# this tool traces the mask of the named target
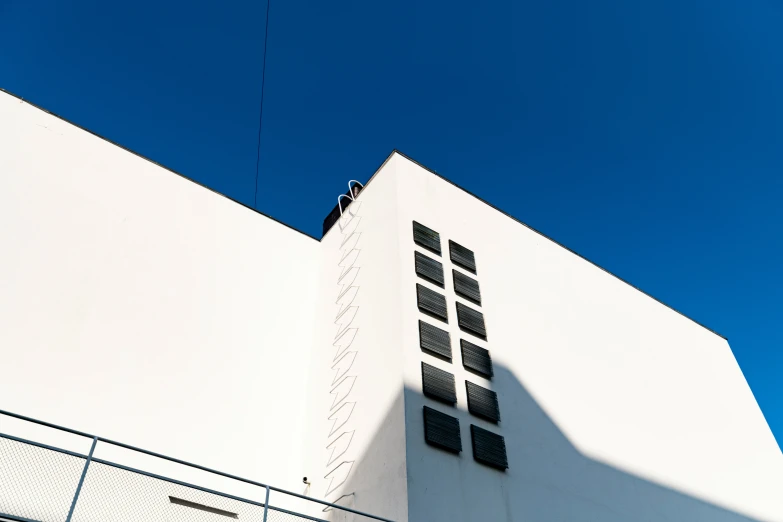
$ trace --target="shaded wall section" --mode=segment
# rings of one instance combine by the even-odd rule
[[[709,501],[590,458],[574,446],[515,375],[503,366],[495,366],[496,377],[506,391],[506,402],[516,417],[507,421],[517,424],[517,439],[507,448],[511,468],[504,473],[474,462],[469,442],[469,424],[476,421],[466,411],[450,412],[460,418],[463,436],[463,452],[458,456],[430,446],[418,450],[418,440],[409,439],[408,469],[426,466],[431,474],[409,474],[408,497],[409,520],[439,520],[517,522],[658,522],[663,520],[681,522],[771,522],[783,520],[774,514],[759,517],[725,507],[720,501]],[[440,408],[415,389],[405,388],[404,397],[406,408],[421,408],[422,404]],[[360,461],[356,469],[359,476],[365,467],[371,471],[378,463],[370,455]],[[423,440],[421,422],[409,424],[412,436]],[[377,444],[385,444],[384,430],[379,430]],[[398,414],[391,408],[388,417],[393,418]],[[360,487],[360,483],[349,483],[349,488]]]

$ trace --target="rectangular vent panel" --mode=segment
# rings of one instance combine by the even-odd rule
[[[439,233],[413,220],[413,232],[414,242],[419,245],[441,256],[441,246]]]
[[[417,275],[441,287],[444,287],[444,276],[443,267],[441,263],[424,255],[419,252],[415,252],[415,269]]]
[[[453,405],[457,402],[455,382],[454,375],[422,361],[422,372],[423,392],[425,396]]]
[[[455,264],[475,274],[476,272],[476,267],[474,253],[470,250],[450,240],[449,241],[450,259]]]
[[[493,375],[493,370],[491,357],[489,351],[461,338],[460,342],[463,365],[466,369],[471,370],[481,375],[491,379]]]
[[[500,470],[508,469],[508,463],[505,444],[504,437],[474,425],[471,425],[471,433],[474,459],[479,462]]]
[[[436,327],[420,320],[419,323],[420,345],[422,349],[435,355],[446,359],[452,361],[452,353],[449,332]]]
[[[442,320],[448,323],[448,318],[446,300],[444,296],[420,284],[417,284],[417,296],[418,308],[422,311]]]
[[[459,423],[458,419],[449,415],[440,412],[432,408],[424,406],[423,411],[424,419],[425,439],[427,443],[453,453],[460,453],[462,448]]]
[[[456,305],[457,309],[458,323],[461,328],[481,338],[486,340],[487,335],[483,315],[482,313],[471,308],[457,301]]]
[[[169,499],[171,503],[207,512],[225,516],[234,519],[238,519],[238,514],[217,508],[175,497],[169,496]]]
[[[481,306],[481,296],[478,281],[456,270],[453,270],[453,278],[455,293],[464,298]]]
[[[466,380],[466,385],[468,405],[468,411],[472,414],[492,422],[497,423],[500,419],[499,406],[496,392],[482,387]]]

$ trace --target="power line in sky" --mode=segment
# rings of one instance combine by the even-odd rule
[[[265,25],[264,42],[263,52],[262,71],[261,93],[260,100],[259,120],[257,144],[257,157],[253,208],[257,208],[257,197],[259,173],[261,136],[262,129],[263,107],[264,98],[265,76],[265,70],[267,49],[269,20],[269,11],[271,0],[267,0]]]

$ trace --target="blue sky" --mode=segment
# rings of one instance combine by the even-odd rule
[[[624,0],[447,2],[271,0],[258,209],[315,236],[348,178],[367,179],[394,147],[698,321],[726,336],[779,443],[783,438],[783,307],[783,206],[783,4],[775,0],[748,2],[713,0],[630,2]],[[265,2],[147,1],[125,2],[0,0],[0,86],[246,204],[253,205]]]

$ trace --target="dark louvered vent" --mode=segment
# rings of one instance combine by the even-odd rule
[[[468,411],[472,414],[490,421],[496,423],[500,420],[500,416],[497,395],[494,391],[486,389],[473,383],[466,381],[466,385],[468,404]]]
[[[453,275],[454,289],[456,294],[481,306],[481,296],[478,281],[456,270],[453,270]]]
[[[471,425],[471,433],[474,459],[479,462],[500,470],[508,469],[508,463],[504,438],[501,436],[474,425]]]
[[[490,379],[493,375],[492,362],[489,351],[461,338],[460,342],[463,365],[466,369],[471,370]]]
[[[458,323],[461,328],[485,340],[487,336],[483,315],[483,314],[457,301],[456,305],[457,309]]]
[[[442,320],[448,323],[448,318],[446,300],[444,296],[420,284],[417,284],[417,292],[418,308],[422,311]],[[482,328],[483,326],[483,318],[482,320]]]
[[[453,453],[458,453],[462,451],[459,422],[457,418],[448,415],[431,408],[424,406],[423,411],[424,417],[425,439],[427,443]]]
[[[441,263],[424,255],[419,252],[415,252],[415,268],[417,275],[441,287],[444,287],[444,278],[443,267]]]
[[[448,372],[435,367],[422,361],[422,372],[423,392],[425,396],[451,404],[456,404],[457,400],[454,375]]]
[[[436,327],[420,320],[419,323],[420,345],[422,349],[433,354],[451,361],[452,355],[449,332]]]
[[[414,242],[419,245],[441,256],[441,246],[439,233],[417,222],[413,221],[413,230]]]
[[[450,240],[449,241],[450,259],[455,264],[466,269],[475,274],[476,272],[476,267],[474,253],[470,250]]]

